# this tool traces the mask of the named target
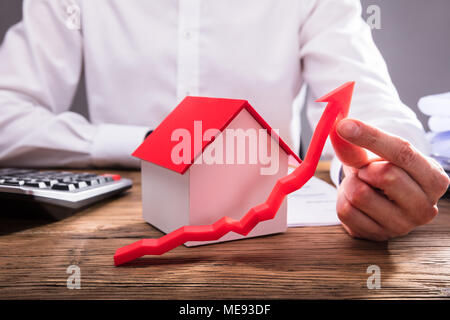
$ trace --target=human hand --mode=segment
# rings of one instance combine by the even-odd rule
[[[447,190],[449,183],[449,178],[440,165],[434,160],[423,155],[408,142],[398,137],[389,134],[357,120],[345,119],[338,123],[336,128],[337,134],[332,135],[331,139],[337,154],[344,166],[345,177],[338,188],[337,213],[344,227],[351,236],[378,241],[386,241],[391,238],[406,235],[416,227],[428,223],[438,214],[437,201]],[[377,157],[370,157],[366,150],[373,152]]]

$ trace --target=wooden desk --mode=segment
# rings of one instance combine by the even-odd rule
[[[407,236],[384,244],[351,239],[340,226],[323,227],[292,228],[283,234],[193,248],[180,247],[160,257],[148,257],[137,260],[134,264],[118,268],[113,266],[113,255],[116,249],[144,237],[158,237],[162,234],[144,222],[141,217],[140,172],[124,171],[121,175],[132,178],[135,185],[128,194],[113,201],[97,205],[63,221],[42,225],[21,221],[0,220],[0,298],[58,298],[79,299],[100,298],[171,299],[272,298],[303,299],[342,298],[420,298],[424,297],[443,298],[450,297],[450,200],[440,201],[441,214],[430,224],[419,228]],[[66,270],[70,265],[78,265],[81,270],[81,290],[69,290],[66,286],[67,277]],[[367,267],[374,264],[381,268],[381,290],[367,289]],[[328,180],[327,164],[320,164],[317,176]]]

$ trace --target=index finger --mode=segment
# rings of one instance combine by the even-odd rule
[[[391,135],[376,128],[368,125],[360,121],[352,119],[344,119],[337,126],[337,132],[342,138],[354,144],[367,149],[403,169],[417,182],[426,190],[430,190],[429,188],[433,185],[434,177],[434,168],[424,156],[407,141],[397,136]]]

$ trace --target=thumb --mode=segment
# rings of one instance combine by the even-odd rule
[[[352,119],[343,119],[336,124],[334,130],[332,130],[330,134],[330,138],[336,154],[342,163],[345,165],[356,168],[360,168],[364,166],[369,163],[369,158],[366,150],[347,141],[340,136],[354,136],[358,134],[357,132],[359,128]]]

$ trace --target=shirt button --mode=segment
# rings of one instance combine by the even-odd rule
[[[184,32],[184,36],[186,39],[190,39],[192,35],[190,31],[186,31]]]

